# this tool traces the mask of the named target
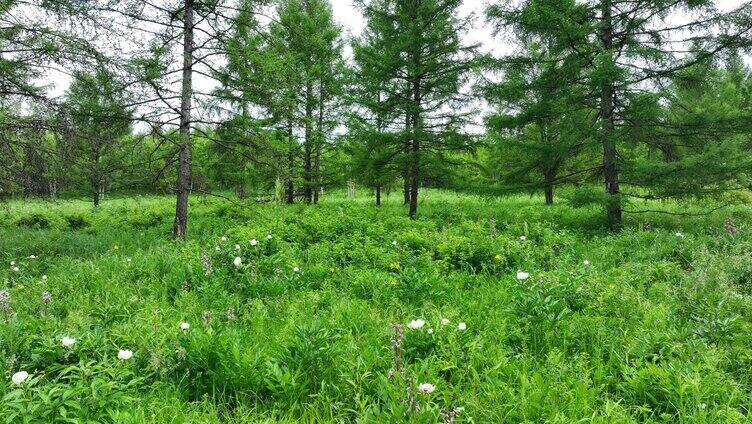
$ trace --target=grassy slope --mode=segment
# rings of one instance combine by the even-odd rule
[[[315,207],[259,205],[244,208],[214,200],[193,200],[188,243],[170,243],[172,199],[146,197],[135,200],[110,200],[97,212],[84,202],[5,204],[0,211],[0,290],[9,289],[14,313],[8,320],[0,310],[0,415],[15,423],[14,413],[46,423],[63,414],[93,421],[138,422],[395,422],[405,420],[406,381],[386,378],[393,364],[391,324],[424,317],[426,328],[406,331],[404,358],[408,377],[438,386],[434,394],[417,396],[422,412],[408,416],[415,422],[435,422],[441,410],[464,407],[458,422],[748,422],[751,397],[752,252],[749,209],[726,211],[700,218],[632,214],[620,235],[603,234],[599,209],[547,208],[527,197],[492,200],[428,191],[420,208],[420,220],[409,222],[395,194],[379,211],[365,197],[352,202],[336,196]],[[9,375],[22,369],[32,372],[34,381],[23,390],[11,384]],[[733,215],[740,234],[732,238],[723,227],[727,215]],[[134,350],[134,359],[123,363],[114,357],[122,347]],[[201,251],[210,255],[214,270],[206,277],[201,262]],[[63,334],[81,339],[71,350],[59,345]],[[234,269],[235,243],[240,244],[244,267]],[[45,311],[39,297],[44,290],[51,292],[53,303]],[[530,279],[519,283],[514,276],[518,270],[529,271]],[[182,320],[192,325],[185,334],[177,326]],[[459,320],[468,323],[466,332],[455,329]],[[9,261],[18,261],[20,272],[11,271]],[[641,229],[643,221],[651,220],[652,230]],[[447,327],[438,324],[442,317],[452,321]],[[248,244],[254,238],[261,241],[257,249]]]

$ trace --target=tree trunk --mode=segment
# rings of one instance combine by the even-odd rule
[[[294,204],[294,162],[293,139],[293,133],[292,122],[288,122],[288,159],[288,170],[286,180],[286,204]]]
[[[405,168],[403,179],[403,191],[404,195],[403,200],[403,204],[408,205],[410,202],[410,170],[408,165],[406,165]]]
[[[317,128],[317,136],[315,150],[314,178],[315,182],[314,193],[314,204],[317,204],[319,200],[319,195],[322,190],[321,165],[321,153],[324,140],[324,87],[323,80],[320,80],[319,87],[319,112]]]
[[[190,136],[192,89],[193,41],[193,11],[194,0],[185,0],[183,18],[183,60],[180,117],[180,131],[181,143],[179,147],[179,167],[178,171],[176,212],[172,236],[176,239],[185,239],[187,232],[188,208],[188,200],[190,185],[190,168],[191,140]]]
[[[93,194],[93,203],[94,207],[98,207],[100,204],[105,192],[105,184],[104,177],[100,171],[96,170],[92,178],[91,187]]]
[[[552,166],[553,169],[549,169],[544,172],[544,185],[543,185],[545,196],[545,204],[549,206],[554,204],[554,184],[556,172],[554,169],[558,168],[558,166]]]
[[[409,139],[405,141],[404,152],[406,157],[405,166],[403,174],[404,188],[403,186],[404,196],[404,204],[409,206],[410,202],[410,191],[411,169],[409,161],[410,161],[410,141]],[[411,130],[411,126],[410,117],[409,113],[406,113],[405,120],[405,134],[409,135]]]
[[[420,179],[420,163],[419,159],[421,119],[419,110],[420,108],[420,103],[421,81],[417,76],[413,82],[413,99],[415,110],[413,113],[411,144],[410,167],[410,195],[409,218],[414,219],[417,213],[418,190]]]
[[[304,193],[305,201],[308,205],[312,202],[313,196],[313,178],[312,169],[313,165],[312,161],[313,151],[313,130],[312,126],[314,101],[312,92],[313,88],[311,83],[307,82],[306,86],[305,101],[305,117],[304,162]]]
[[[381,186],[379,185],[377,185],[375,189],[376,191],[376,206],[379,207],[381,206]]]
[[[291,175],[287,177],[286,188],[286,204],[294,204],[294,183]],[[293,158],[292,151],[288,157],[289,164],[288,172],[292,172],[292,168]]]
[[[410,162],[411,163],[409,202],[409,218],[416,218],[417,210],[419,179],[419,166],[420,168],[419,157],[420,143],[417,137],[413,137]]]
[[[420,179],[420,139],[422,135],[421,106],[421,70],[422,66],[421,51],[418,47],[421,43],[414,41],[415,50],[411,52],[411,57],[413,68],[411,71],[413,75],[410,84],[413,110],[411,112],[412,124],[411,133],[410,178],[410,199],[409,216],[412,220],[416,217],[418,200],[418,190]],[[413,35],[418,40],[423,36],[420,32]]]
[[[318,204],[320,192],[322,191],[321,182],[320,170],[321,158],[321,145],[317,144],[316,148],[314,166],[314,182],[315,184],[313,188],[313,203]]]
[[[348,200],[354,200],[356,196],[356,185],[354,180],[349,178],[348,183],[347,196]]]
[[[92,148],[90,160],[92,161],[92,168],[90,178],[90,189],[92,193],[94,207],[99,207],[101,196],[102,177],[100,169],[100,155],[99,142],[95,140],[92,140]]]
[[[546,205],[553,205],[554,201],[554,189],[552,184],[547,184],[545,187],[545,201]]]
[[[606,202],[607,224],[610,230],[617,231],[621,228],[622,213],[619,193],[618,158],[614,133],[614,98],[615,92],[613,84],[609,80],[601,86],[600,105],[600,114],[603,145],[603,169],[607,198]],[[601,40],[604,50],[609,53],[613,47],[613,30],[610,0],[602,0],[602,19]]]
[[[39,194],[37,179],[38,179],[38,166],[41,160],[30,142],[26,142],[24,145],[24,158],[22,168],[22,181],[23,197],[26,198]]]

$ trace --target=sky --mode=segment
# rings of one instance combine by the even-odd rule
[[[475,17],[476,25],[475,29],[469,33],[463,36],[467,44],[471,44],[480,43],[482,51],[495,51],[492,29],[486,24],[483,13],[487,1],[481,0],[465,0],[460,10],[461,16],[467,16],[472,13]],[[361,33],[364,27],[365,23],[361,14],[353,4],[353,0],[330,0],[336,20],[341,24],[347,34],[357,36]]]
[[[465,0],[460,9],[461,16],[474,15],[475,27],[463,36],[466,45],[471,44],[480,44],[480,52],[488,52],[501,55],[511,52],[511,46],[499,38],[494,36],[492,28],[486,23],[483,12],[489,0]],[[358,37],[364,28],[365,22],[360,12],[354,5],[352,0],[330,0],[336,20],[342,27],[347,37]],[[61,74],[49,75],[45,79],[48,84],[49,92],[53,97],[63,95],[69,86],[70,78]],[[718,9],[724,11],[736,8],[743,4],[745,0],[716,0],[715,4]],[[201,78],[197,78],[198,85],[206,85],[205,89],[210,90],[209,86],[213,85],[214,81],[202,81]],[[346,47],[345,55],[349,56],[349,48]],[[752,65],[752,61],[748,56],[747,63]],[[677,21],[682,19],[678,16]]]
[[[353,35],[359,35],[365,24],[363,18],[358,10],[353,5],[353,0],[330,0],[336,18],[344,28]],[[468,41],[491,41],[491,30],[485,25],[482,16],[486,1],[472,0],[465,0],[460,11],[463,16],[467,16],[470,13],[475,13],[479,24],[476,31],[468,35]]]
[[[485,22],[483,11],[487,2],[486,0],[464,0],[459,13],[464,17],[474,13],[476,25],[474,29],[468,33],[463,35],[464,40],[466,44],[480,44],[480,51],[502,54],[506,52],[504,44],[494,40],[492,29]],[[352,0],[330,0],[336,21],[340,24],[347,39],[359,36],[364,29],[365,21],[360,12],[354,5]],[[53,97],[63,96],[70,85],[70,77],[60,72],[52,72],[43,79],[48,87],[48,93]],[[216,83],[198,74],[194,79],[194,85],[198,90],[207,92],[212,90]],[[345,54],[349,59],[350,53],[349,42],[345,47]]]
[[[490,52],[496,52],[503,51],[503,47],[497,38],[495,41],[491,27],[486,24],[484,17],[484,10],[489,1],[485,0],[465,0],[459,12],[464,16],[473,13],[475,17],[476,25],[475,29],[464,36],[466,43],[470,44],[481,43],[481,51]],[[360,13],[353,5],[353,0],[330,0],[335,17],[348,34],[356,36],[359,35],[363,29],[365,23]],[[722,11],[727,11],[741,6],[746,0],[716,0],[715,3],[717,8]]]

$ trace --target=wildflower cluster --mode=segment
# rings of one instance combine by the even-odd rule
[[[203,251],[201,253],[201,262],[204,273],[207,276],[213,273],[213,265],[211,259],[207,253]]]
[[[46,291],[41,294],[40,300],[41,298],[42,308],[42,315],[46,315],[48,310],[49,305],[52,303],[52,296],[50,292]]]
[[[454,424],[455,420],[459,417],[460,413],[464,410],[462,407],[456,407],[451,409],[440,413],[440,417],[441,421],[445,424]]]
[[[0,290],[0,312],[1,310],[7,319],[12,315],[14,311],[11,305],[11,301],[10,294],[7,290]]]
[[[738,232],[738,229],[732,217],[728,217],[725,221],[724,226],[728,234],[733,237],[737,236]]]
[[[215,252],[232,252],[230,256],[232,266],[237,269],[241,269],[247,272],[251,281],[257,278],[258,269],[257,259],[264,251],[262,242],[255,238],[248,241],[248,245],[252,248],[249,257],[244,256],[243,244],[234,244],[232,249],[223,249],[221,245],[215,245]],[[205,258],[202,252],[202,265],[208,276],[208,270],[211,269],[211,261],[207,254]],[[301,272],[301,268],[296,265],[291,268],[292,274],[297,274]],[[264,239],[269,242],[274,239],[273,234],[268,234]],[[224,243],[230,239],[226,236],[222,236],[220,240]],[[275,267],[275,273],[280,274],[281,270]]]
[[[394,332],[391,340],[391,344],[393,355],[393,366],[388,373],[388,377],[392,379],[395,375],[399,374],[404,376],[404,372],[403,353],[404,355],[403,343],[405,339],[404,329],[401,323],[396,323],[392,325]]]
[[[21,370],[14,373],[11,377],[11,382],[16,385],[21,385],[28,381],[30,377],[29,371]],[[79,340],[75,338],[66,335],[60,338],[60,344],[67,349],[72,349]],[[126,361],[132,358],[134,355],[133,351],[128,349],[120,349],[117,354],[117,358],[122,361]]]
[[[404,344],[406,340],[405,330],[402,324],[397,323],[392,325],[394,332],[391,341],[391,345],[393,356],[393,365],[387,376],[391,379],[398,375],[407,383],[406,388],[407,396],[406,401],[408,412],[417,412],[421,409],[416,395],[430,395],[437,390],[437,385],[429,382],[422,382],[416,385],[416,379],[408,373],[404,363],[404,357],[405,351]],[[427,323],[424,319],[418,318],[410,320],[406,327],[412,331],[418,331],[424,328]],[[458,331],[462,332],[467,330],[467,324],[464,322],[459,322],[456,327]],[[442,327],[450,325],[451,321],[447,318],[441,318],[439,322]],[[453,421],[459,413],[454,410],[447,413],[447,417]],[[433,327],[429,327],[425,330],[425,334],[432,335],[434,331]]]

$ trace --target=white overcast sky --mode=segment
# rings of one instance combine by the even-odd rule
[[[475,28],[463,36],[466,44],[480,44],[482,51],[501,55],[510,52],[510,47],[498,37],[494,37],[492,29],[485,22],[484,10],[489,0],[465,0],[460,10],[461,16],[474,15]],[[359,11],[353,4],[353,0],[329,0],[332,5],[335,18],[342,27],[347,38],[360,35],[365,25],[364,19]],[[65,94],[71,78],[61,74],[53,73],[44,78],[44,82],[48,84],[49,92],[52,96],[59,96]],[[716,0],[715,4],[718,9],[725,11],[736,8],[743,4],[746,0]],[[214,81],[209,81],[199,77],[195,82],[199,89],[204,88],[210,91],[210,86],[214,85]],[[349,55],[349,49],[346,49],[346,55]],[[747,57],[748,63],[752,62]]]
[[[497,51],[494,45],[492,30],[486,25],[483,11],[488,2],[484,0],[465,0],[460,10],[461,16],[466,16],[472,13],[475,17],[476,26],[474,30],[464,35],[466,44],[471,44],[480,43],[483,51]],[[335,17],[348,35],[358,36],[363,30],[365,23],[361,14],[353,4],[353,0],[330,0]]]
[[[494,38],[491,28],[485,24],[484,10],[489,1],[485,0],[465,0],[460,11],[463,16],[472,13],[475,15],[476,25],[475,29],[465,36],[467,44],[481,43],[483,51],[499,51],[499,41],[494,42]],[[364,20],[360,13],[353,5],[353,0],[330,0],[336,18],[343,27],[347,33],[351,34],[356,36],[360,34],[364,26]],[[715,0],[716,7],[720,10],[727,11],[736,8],[743,4],[745,0]]]

